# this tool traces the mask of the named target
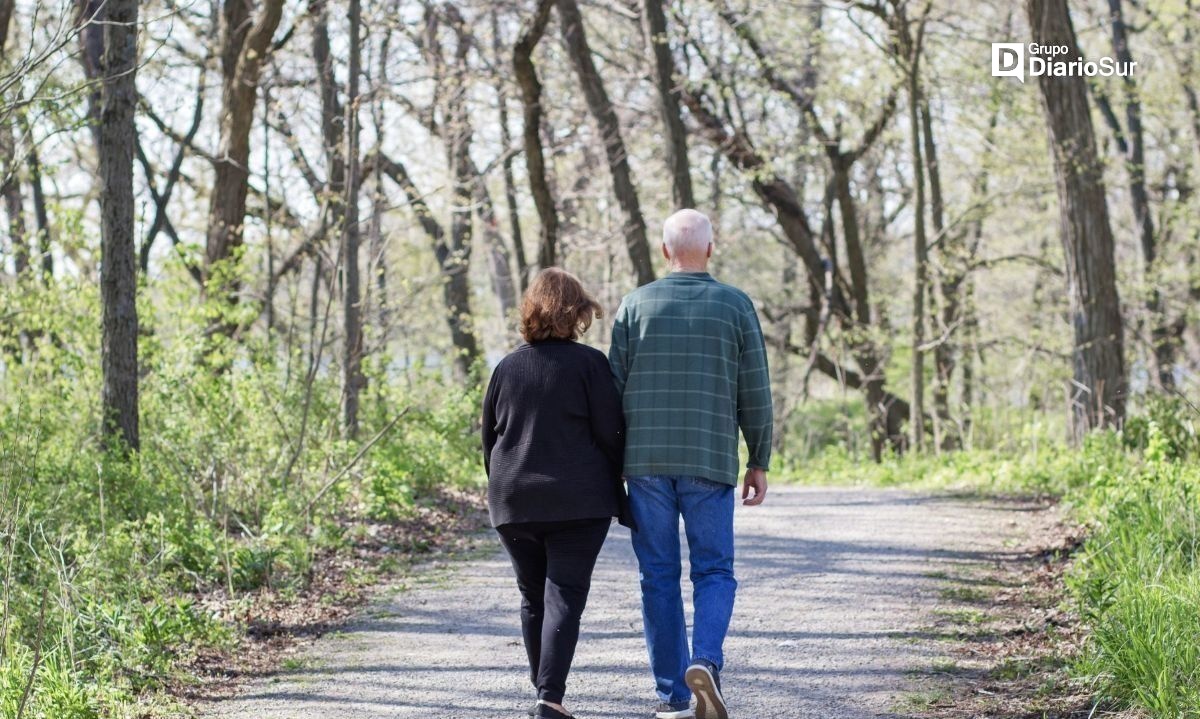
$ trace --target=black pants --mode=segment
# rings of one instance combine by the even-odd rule
[[[579,635],[580,620],[585,607],[595,562],[606,537],[611,520],[604,518],[553,522],[537,522],[505,524],[496,528],[502,544],[511,558],[521,596],[521,617],[524,642],[530,666],[531,680],[538,692],[539,699],[554,703],[561,703]]]

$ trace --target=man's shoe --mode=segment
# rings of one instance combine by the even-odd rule
[[[696,697],[696,706],[695,715],[696,719],[728,719],[728,712],[720,687],[719,671],[713,662],[702,659],[697,659],[688,668],[685,674],[685,682]]]
[[[690,702],[669,703],[663,702],[658,705],[654,715],[654,719],[695,719],[695,714],[692,709]]]

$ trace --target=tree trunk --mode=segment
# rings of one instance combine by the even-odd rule
[[[369,173],[372,181],[371,202],[371,217],[368,232],[370,278],[375,281],[375,320],[377,327],[376,343],[386,354],[389,342],[391,314],[387,291],[388,281],[388,268],[387,245],[382,226],[383,218],[388,209],[384,184],[384,175],[377,162],[369,171],[363,169],[363,182]],[[388,27],[380,44],[375,78],[368,78],[372,84],[371,99],[371,112],[375,141],[374,154],[378,154],[385,142],[385,101],[382,94],[373,88],[386,87],[389,81],[387,72],[392,29]]]
[[[99,157],[101,221],[102,383],[102,433],[109,446],[135,451],[139,447],[136,273],[134,228],[133,161],[135,138],[134,114],[137,102],[136,84],[138,0],[107,0],[103,7],[104,31],[98,153]]]
[[[361,370],[363,350],[363,335],[359,262],[360,235],[358,201],[359,197],[359,80],[361,72],[361,8],[359,0],[349,0],[349,73],[345,123],[345,193],[342,241],[343,289],[343,327],[344,333],[343,366],[344,379],[343,394],[343,431],[346,438],[354,439],[358,434],[360,393],[366,382]]]
[[[283,0],[264,0],[256,17],[251,17],[252,3],[248,0],[224,0],[221,37],[222,103],[219,125],[219,147],[214,159],[215,175],[209,204],[205,263],[203,275],[207,291],[228,295],[230,302],[235,302],[239,283],[235,271],[217,287],[211,286],[217,266],[234,257],[242,245],[248,187],[249,137],[254,116],[260,74],[271,48],[271,41],[282,15]],[[222,320],[220,330],[229,333],[233,328]]]
[[[85,78],[92,82],[87,94],[87,107],[88,127],[93,139],[94,145],[98,147],[100,142],[99,122],[102,84],[100,80],[102,69],[104,44],[105,40],[103,23],[99,21],[105,5],[104,0],[76,0],[78,35],[80,50],[78,56]]]
[[[43,284],[49,284],[54,275],[54,261],[51,249],[49,219],[42,177],[41,161],[35,144],[31,144],[27,159],[34,211],[37,241],[35,246],[40,257],[40,267]]]
[[[924,420],[924,384],[925,300],[928,282],[928,247],[925,225],[925,171],[921,138],[920,107],[921,103],[920,72],[921,43],[924,30],[924,21],[922,18],[915,43],[909,50],[908,64],[909,116],[913,170],[913,183],[915,188],[914,215],[914,253],[915,271],[913,297],[911,382],[912,388],[910,423],[913,449],[920,453],[924,448],[925,433]]]
[[[505,156],[502,163],[505,200],[516,267],[518,291],[523,294],[529,283],[529,267],[525,252],[520,219],[514,171],[514,155],[509,125],[507,79],[499,76],[496,82],[501,144]],[[491,13],[493,48],[496,67],[502,67],[501,52],[502,45],[497,10],[493,7]]]
[[[466,236],[462,246],[469,246],[472,207],[478,216],[487,250],[492,287],[498,301],[500,313],[506,324],[517,305],[516,287],[513,279],[510,255],[499,229],[494,206],[484,173],[478,168],[471,156],[471,147],[474,131],[467,102],[471,69],[468,61],[469,51],[475,42],[457,5],[448,2],[444,9],[456,36],[455,60],[451,77],[450,91],[447,98],[448,136],[452,171],[456,179],[455,193],[460,199],[465,222]]]
[[[1055,77],[1045,74],[1038,78],[1055,165],[1060,211],[1060,233],[1064,252],[1074,334],[1074,387],[1071,394],[1072,436],[1078,442],[1088,430],[1109,426],[1120,426],[1125,416],[1126,389],[1121,312],[1115,277],[1113,237],[1109,219],[1101,164],[1097,152],[1085,82],[1081,77]],[[1074,58],[1080,55],[1066,0],[1027,0],[1026,9],[1034,41],[1041,45],[1067,47],[1065,57]]]
[[[627,252],[632,263],[639,287],[655,280],[644,220],[639,202],[617,116],[597,70],[588,43],[580,10],[575,0],[557,0],[563,38],[585,96],[589,110],[602,136],[612,179],[614,193],[625,216],[624,230]]]
[[[973,280],[968,279],[964,288],[963,317],[964,353],[961,372],[962,403],[961,442],[969,448],[973,447],[973,436],[974,416],[978,398],[976,392],[976,363],[978,359],[978,343],[979,337],[978,314],[975,304],[975,292]]]
[[[654,76],[658,94],[658,105],[666,136],[665,150],[668,169],[672,178],[673,198],[677,209],[694,207],[695,203],[689,165],[686,130],[681,117],[677,79],[674,75],[675,65],[671,52],[666,18],[662,0],[644,0],[642,17],[644,33],[649,44],[654,62]]]
[[[516,310],[518,301],[517,290],[512,273],[509,254],[499,229],[499,224],[494,205],[484,177],[480,175],[474,178],[472,196],[487,248],[492,287],[498,301],[500,313],[506,324]],[[468,162],[468,166],[473,166],[474,162]]]
[[[15,8],[15,0],[0,0],[0,56],[3,56],[7,43],[8,35],[11,25],[11,21]]]
[[[548,181],[544,154],[541,139],[543,109],[541,105],[542,88],[532,57],[533,51],[544,35],[555,0],[539,0],[532,22],[525,28],[514,46],[513,55],[514,72],[522,93],[524,125],[523,134],[526,167],[529,175],[531,191],[541,224],[538,260],[540,267],[545,268],[556,264],[559,229],[558,214]]]
[[[1113,131],[1117,146],[1124,158],[1129,184],[1129,195],[1139,235],[1147,294],[1145,302],[1147,320],[1151,325],[1152,346],[1158,383],[1162,389],[1169,392],[1175,387],[1174,367],[1177,350],[1175,337],[1164,314],[1163,301],[1157,285],[1157,240],[1145,176],[1145,153],[1139,89],[1133,76],[1127,75],[1121,78],[1125,89],[1124,105],[1125,123],[1123,128],[1104,94],[1097,95],[1103,115]],[[1111,24],[1112,43],[1116,62],[1128,65],[1133,63],[1121,0],[1108,0]]]
[[[961,446],[961,437],[956,430],[950,409],[950,393],[959,345],[957,338],[960,320],[963,267],[966,259],[960,231],[948,235],[945,220],[945,210],[937,148],[928,98],[922,98],[921,113],[924,156],[930,191],[930,217],[936,244],[941,250],[942,261],[940,271],[936,273],[934,287],[934,314],[938,317],[940,336],[933,351],[935,370],[932,392],[935,447],[938,451],[956,449]]]
[[[19,172],[20,163],[17,157],[12,117],[0,117],[0,183],[0,195],[2,195],[8,221],[7,230],[14,259],[14,272],[19,277],[25,273],[29,263],[30,249],[27,237]],[[0,59],[6,55],[8,35],[15,6],[14,0],[0,0]]]
[[[16,143],[11,117],[0,118],[0,170],[3,174],[0,180],[0,195],[2,195],[8,221],[7,230],[14,259],[14,271],[18,277],[25,275],[30,263],[30,246],[24,213],[23,195],[20,184],[20,163],[17,156]]]

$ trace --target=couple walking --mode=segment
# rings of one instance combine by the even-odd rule
[[[542,271],[529,286],[521,307],[521,331],[526,342],[502,360],[495,369],[484,399],[482,431],[491,520],[511,559],[521,597],[521,629],[539,702],[528,713],[541,719],[571,719],[563,698],[595,563],[614,515],[629,527],[639,567],[645,636],[659,703],[653,715],[658,719],[728,719],[720,681],[723,650],[735,599],[733,516],[738,467],[738,429],[744,434],[750,456],[741,495],[744,505],[763,503],[773,426],[765,346],[754,306],[744,292],[716,281],[706,270],[713,247],[712,225],[702,213],[683,209],[664,223],[662,251],[673,272],[625,297],[616,315],[609,356],[575,341],[602,310],[574,276],[555,268]],[[695,613],[690,648],[682,601],[679,520],[682,515],[688,544]]]

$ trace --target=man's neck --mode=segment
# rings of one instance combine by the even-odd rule
[[[696,265],[674,264],[670,268],[671,272],[694,273],[707,273],[707,265]]]

